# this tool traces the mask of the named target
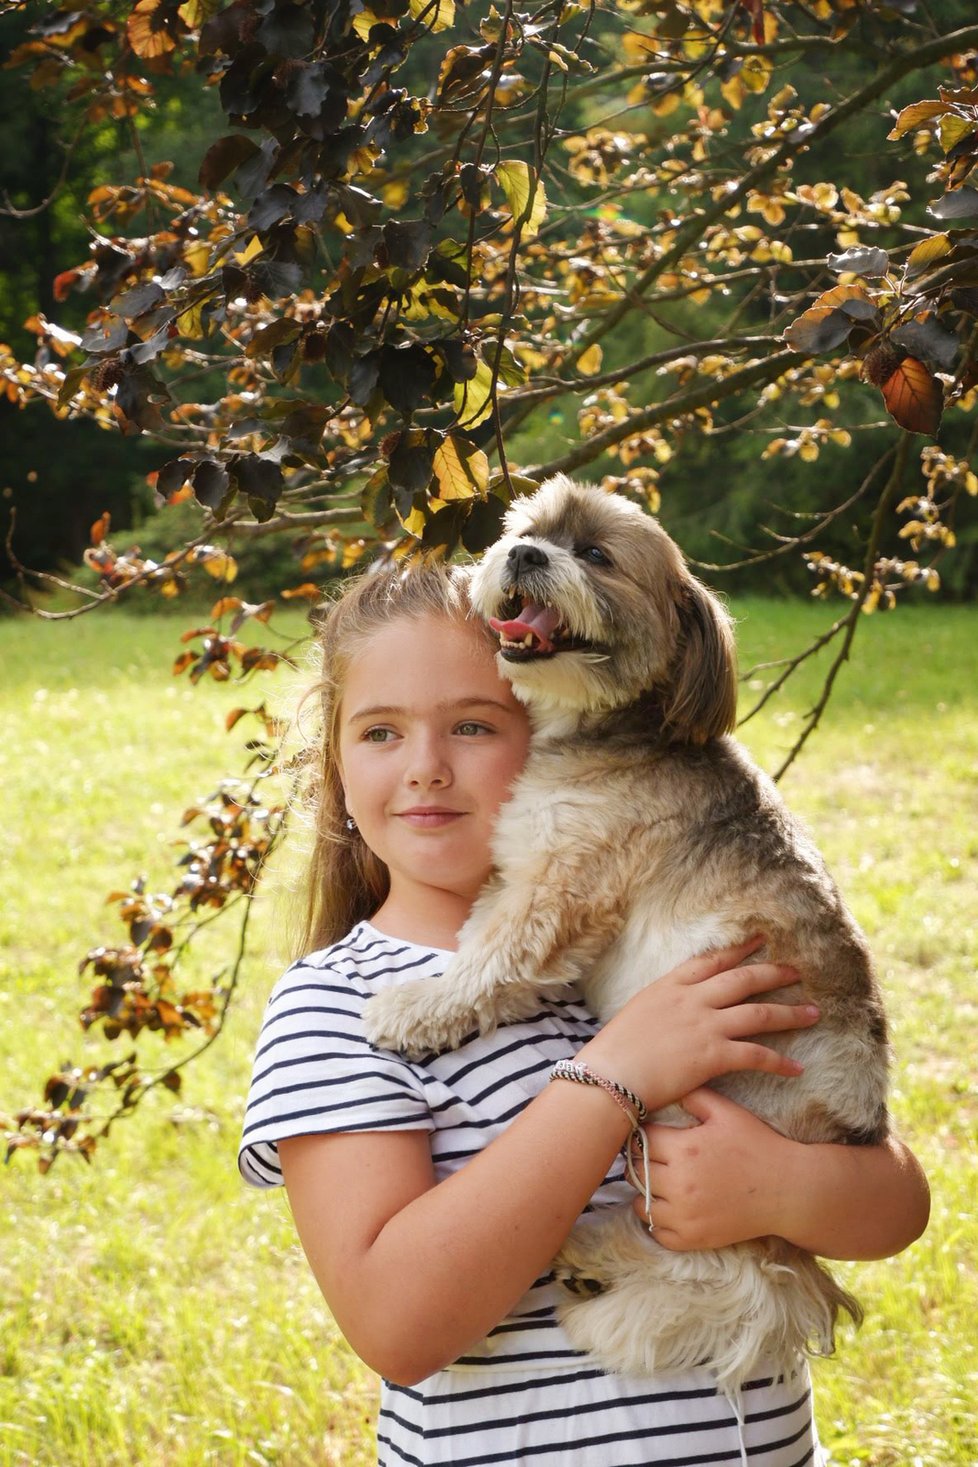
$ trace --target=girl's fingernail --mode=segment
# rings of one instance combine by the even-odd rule
[[[817,1019],[821,1016],[821,1012],[818,1006],[814,1004],[809,1004],[804,1006],[804,1010],[807,1016]]]

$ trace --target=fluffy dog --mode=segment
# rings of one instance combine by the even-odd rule
[[[731,737],[737,685],[730,622],[720,603],[690,574],[676,545],[654,520],[626,500],[559,477],[511,506],[501,538],[473,574],[473,604],[501,637],[501,669],[530,711],[534,730],[528,762],[497,822],[494,873],[461,933],[460,950],[442,977],[404,984],[372,999],[366,1009],[372,1042],[413,1055],[455,1047],[468,1035],[531,1015],[542,992],[576,982],[592,1010],[605,1022],[640,988],[690,957],[763,932],[769,959],[795,965],[802,982],[776,994],[784,1001],[815,1001],[822,1014],[816,1027],[764,1038],[805,1064],[798,1079],[746,1072],[720,1077],[714,1085],[788,1136],[807,1142],[873,1143],[885,1138],[888,1049],[884,1015],[865,942],[817,853],[770,783]],[[657,1245],[628,1205],[599,1211],[577,1224],[556,1263],[568,1293],[560,1314],[572,1342],[620,1372],[652,1375],[710,1362],[722,1387],[732,1393],[754,1372],[788,1363],[803,1349],[831,1352],[839,1308],[859,1319],[859,1307],[811,1255],[775,1238],[704,1252],[672,1253]],[[691,1118],[675,1107],[658,1118],[689,1125]]]

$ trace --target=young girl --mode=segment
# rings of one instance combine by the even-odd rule
[[[919,1235],[927,1219],[927,1185],[905,1147],[804,1146],[787,1140],[704,1084],[721,1073],[746,1067],[791,1077],[798,1068],[749,1036],[817,1023],[815,1010],[749,1001],[793,976],[772,964],[741,965],[752,945],[688,962],[640,993],[603,1029],[573,996],[543,999],[538,1015],[417,1063],[368,1047],[360,1023],[364,1000],[389,984],[441,972],[490,866],[493,822],[526,758],[530,731],[525,713],[497,672],[490,634],[469,616],[463,572],[435,567],[409,573],[379,571],[348,586],[323,623],[323,733],[305,951],[273,991],[260,1036],[239,1161],[244,1178],[258,1186],[286,1185],[301,1241],[325,1299],[349,1342],[383,1378],[378,1437],[381,1464],[631,1467],[753,1462],[788,1467],[819,1461],[806,1366],[749,1382],[737,1414],[704,1368],[656,1380],[607,1375],[593,1358],[574,1352],[555,1319],[559,1287],[549,1267],[582,1210],[637,1198],[624,1178],[621,1154],[630,1122],[603,1088],[549,1081],[555,1061],[571,1058],[638,1094],[651,1112],[680,1098],[702,1124],[689,1132],[649,1126],[655,1240],[667,1248],[706,1248],[773,1233],[826,1256],[867,1259],[896,1253]]]

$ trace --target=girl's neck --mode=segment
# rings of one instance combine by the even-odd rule
[[[471,910],[472,901],[456,893],[423,886],[418,891],[406,892],[394,888],[370,921],[380,932],[418,945],[453,951],[457,950],[459,932]]]

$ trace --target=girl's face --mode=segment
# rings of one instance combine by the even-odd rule
[[[526,758],[530,733],[526,712],[497,672],[492,650],[475,627],[436,616],[397,619],[371,636],[353,656],[343,687],[338,723],[338,753],[347,805],[368,847],[388,866],[391,892],[381,911],[388,927],[403,936],[426,928],[457,931],[491,868],[490,842],[497,814]]]

